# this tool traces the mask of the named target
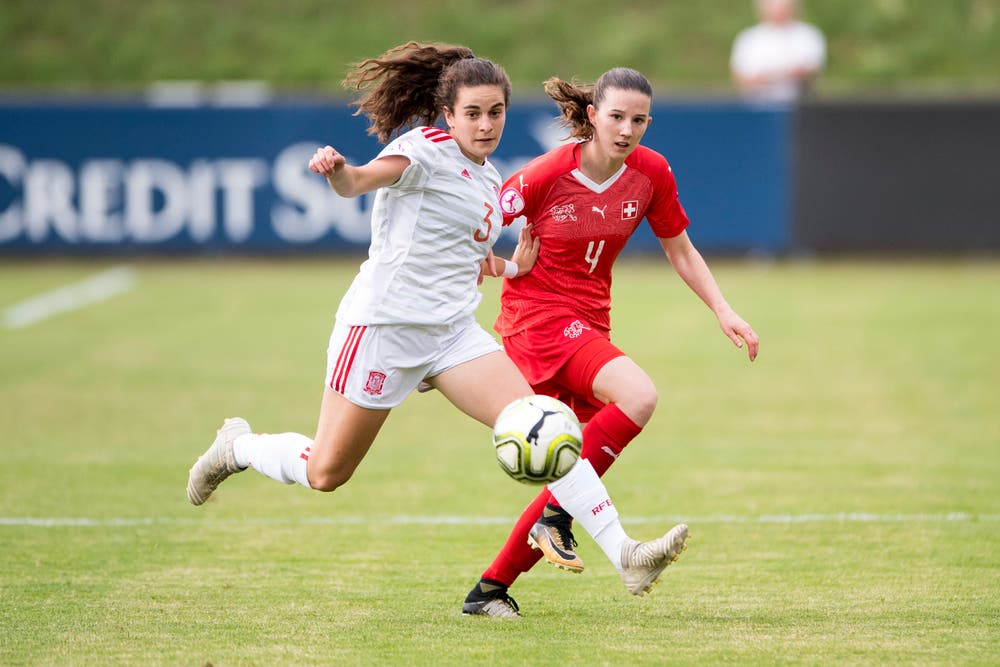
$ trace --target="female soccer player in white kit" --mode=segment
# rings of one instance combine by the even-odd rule
[[[491,427],[502,409],[514,400],[534,393],[496,341],[473,318],[481,297],[477,287],[481,272],[512,277],[531,270],[539,246],[523,231],[512,262],[492,257],[491,249],[503,226],[498,200],[501,177],[487,157],[496,149],[504,127],[511,86],[502,68],[462,47],[408,43],[359,64],[346,81],[365,93],[355,105],[371,120],[371,130],[386,146],[373,161],[355,168],[330,145],[316,151],[309,169],[324,176],[339,195],[349,197],[376,190],[369,255],[340,304],[329,345],[325,387],[315,438],[296,433],[254,434],[245,419],[226,419],[211,446],[191,468],[187,490],[189,502],[202,505],[225,478],[250,467],[277,481],[330,492],[347,482],[369,449],[390,411],[423,381],[437,389],[460,410]],[[583,460],[549,488],[565,509],[578,520],[606,552],[631,591],[639,595],[682,548],[687,529],[683,526],[654,541],[640,543],[627,538],[605,488],[589,464]],[[517,615],[517,608],[500,597],[483,600],[483,606],[498,606],[508,617]],[[396,132],[417,122],[426,124],[392,138]],[[448,131],[433,126],[440,116],[446,121]],[[622,563],[625,546],[630,557]]]

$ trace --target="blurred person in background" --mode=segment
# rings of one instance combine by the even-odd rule
[[[731,73],[741,92],[749,99],[762,102],[790,103],[801,99],[825,65],[826,49],[824,36],[817,27],[797,20],[798,0],[754,0],[761,22],[740,32],[733,44],[730,62]]]
[[[610,341],[611,284],[613,264],[645,217],[675,271],[714,314],[723,333],[739,348],[745,345],[751,362],[758,354],[759,336],[728,304],[707,265],[685,232],[690,222],[679,200],[675,178],[665,157],[640,143],[651,121],[652,87],[644,75],[626,67],[606,71],[593,86],[583,86],[553,78],[546,81],[545,92],[555,101],[574,140],[536,158],[508,179],[499,197],[505,225],[523,215],[541,242],[538,256],[530,272],[504,281],[496,329],[502,336],[505,349],[537,393],[551,395],[572,407],[584,425],[581,461],[586,460],[599,476],[609,469],[652,417],[659,395],[649,374]],[[552,564],[575,573],[584,569],[571,528],[576,512],[567,512],[550,483],[521,514],[505,544],[464,601],[463,613],[496,615],[505,609],[484,602],[495,599],[514,603],[507,592],[516,579],[544,557]],[[629,589],[638,596],[651,590],[655,577],[642,589]],[[593,513],[606,511],[595,503]],[[664,562],[657,575],[671,562]]]

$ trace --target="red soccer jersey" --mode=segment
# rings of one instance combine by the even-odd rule
[[[608,333],[610,329],[610,293],[613,264],[644,216],[658,238],[671,238],[683,232],[690,223],[677,195],[676,182],[666,159],[655,151],[639,145],[626,159],[622,169],[604,183],[597,184],[579,170],[580,143],[561,146],[531,161],[505,183],[499,199],[505,226],[523,214],[534,227],[534,234],[541,238],[540,253],[532,270],[524,276],[504,281],[501,299],[501,311],[494,328],[503,336],[511,335],[548,318],[575,315]]]

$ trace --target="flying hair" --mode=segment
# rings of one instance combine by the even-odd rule
[[[611,89],[639,92],[652,98],[652,87],[646,77],[634,69],[619,67],[607,71],[599,77],[595,84],[580,84],[575,81],[567,82],[553,76],[544,82],[544,90],[549,97],[554,100],[561,113],[560,123],[569,129],[571,137],[582,140],[587,140],[593,138],[594,128],[589,119],[587,111],[588,104],[599,109]]]
[[[358,108],[354,115],[364,115],[371,121],[367,133],[377,136],[380,142],[387,143],[400,129],[407,129],[419,124],[433,126],[444,110],[453,108],[460,89],[467,86],[498,85],[504,90],[505,105],[509,104],[511,85],[503,68],[489,60],[475,57],[471,49],[463,46],[440,44],[425,44],[412,41],[387,51],[382,56],[355,63],[343,82],[345,87],[363,92],[361,97],[352,104]]]

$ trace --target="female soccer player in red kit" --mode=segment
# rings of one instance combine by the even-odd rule
[[[652,87],[644,76],[633,69],[617,68],[604,73],[594,86],[582,87],[553,78],[546,82],[545,90],[561,109],[563,122],[578,141],[561,146],[531,161],[505,183],[499,200],[506,224],[523,215],[541,241],[540,253],[530,273],[504,281],[497,327],[507,352],[537,392],[552,395],[571,406],[585,425],[581,458],[588,460],[601,476],[649,421],[657,401],[657,389],[643,369],[610,342],[610,291],[613,263],[643,218],[647,219],[675,271],[715,314],[722,330],[738,348],[746,344],[751,362],[757,356],[759,340],[752,328],[728,305],[707,265],[685,232],[690,222],[679,200],[672,170],[664,156],[639,144],[651,120]],[[584,569],[571,532],[571,518],[545,489],[523,512],[504,546],[465,601],[463,609],[472,614],[478,601],[499,595],[508,600],[507,588],[543,556],[553,564],[577,573]]]

